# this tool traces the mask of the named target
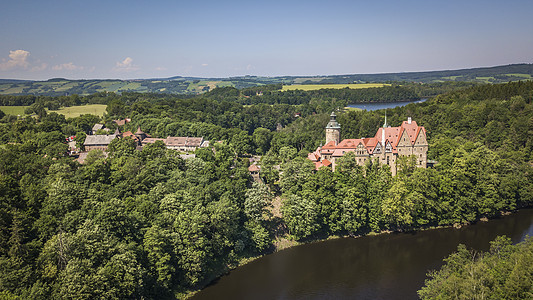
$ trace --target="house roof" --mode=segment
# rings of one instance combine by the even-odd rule
[[[166,140],[162,138],[145,138],[142,142],[142,144],[145,144],[154,143],[159,140],[164,142],[165,144],[166,142]]]
[[[321,168],[319,167],[325,166],[327,167],[331,165],[332,163],[327,159],[323,159],[325,160],[315,162],[314,165],[315,163],[315,170],[317,170]]]
[[[308,159],[312,161],[318,161],[320,157],[317,153],[313,152],[308,154]]]
[[[335,142],[336,141],[331,141],[329,142],[323,146],[322,145],[322,150],[331,149],[335,149],[337,146]]]
[[[251,165],[248,168],[249,172],[256,172],[260,171],[260,167],[256,164],[255,163]]]
[[[179,146],[186,147],[200,147],[204,141],[202,137],[170,137],[170,136],[166,138],[166,145],[168,146],[181,147]]]
[[[113,120],[113,122],[114,122],[119,126],[123,126],[127,123],[131,122],[131,119],[127,118],[126,119],[118,120]]]
[[[351,148],[355,149],[359,144],[363,144],[364,146],[364,140],[362,139],[345,139],[341,141],[336,148]]]
[[[141,130],[140,126],[139,126],[135,134],[137,135],[138,134],[146,134]]]
[[[100,145],[108,145],[110,144],[112,140],[116,138],[116,135],[112,134],[113,135],[87,135],[84,144],[85,146]]]
[[[95,132],[98,130],[103,129],[104,125],[105,124],[101,124],[97,123],[93,126],[92,131]]]

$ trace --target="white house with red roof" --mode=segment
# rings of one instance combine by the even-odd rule
[[[396,163],[398,156],[405,156],[414,155],[416,159],[416,163],[417,167],[426,168],[427,162],[427,154],[428,146],[425,127],[419,125],[409,117],[407,121],[403,121],[401,125],[397,127],[388,126],[385,118],[385,124],[378,129],[375,136],[371,138],[351,139],[345,139],[340,142],[340,126],[336,120],[336,116],[333,112],[330,117],[330,121],[326,127],[326,145],[317,148],[314,152],[308,154],[308,159],[314,162],[317,170],[323,166],[331,166],[335,171],[336,159],[349,152],[354,152],[358,165],[363,165],[369,160],[376,161],[380,163],[389,165],[393,176],[396,175]]]

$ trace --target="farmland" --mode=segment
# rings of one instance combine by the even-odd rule
[[[91,105],[76,106],[68,107],[64,107],[58,110],[52,112],[56,112],[59,114],[63,114],[67,118],[77,117],[83,114],[91,114],[99,116],[103,116],[103,115],[106,110],[107,105],[97,104],[89,104]]]
[[[390,84],[376,83],[365,83],[363,84],[312,84],[290,85],[284,85],[281,91],[296,90],[301,90],[305,91],[325,89],[339,89],[348,88],[353,89],[374,88],[386,86],[390,86]]]
[[[49,112],[55,112],[63,115],[67,118],[77,117],[83,114],[91,114],[99,116],[103,116],[103,115],[106,110],[107,105],[97,104],[91,104],[87,105],[66,107],[61,108],[58,110],[52,110],[54,111],[46,110]],[[0,110],[1,110],[6,114],[15,115],[15,116],[19,115],[23,116],[25,109],[30,106],[0,106]]]
[[[14,116],[20,115],[24,115],[24,110],[30,106],[0,106],[0,110],[4,112],[5,114],[16,115]]]

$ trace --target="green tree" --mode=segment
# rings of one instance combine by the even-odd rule
[[[302,239],[308,237],[317,232],[320,227],[319,225],[318,218],[317,208],[315,203],[311,201],[296,195],[289,195],[283,201],[281,209],[283,215],[283,219],[289,230],[289,233],[297,239]]]

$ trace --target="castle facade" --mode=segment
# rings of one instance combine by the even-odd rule
[[[349,139],[340,140],[340,125],[336,120],[336,114],[332,112],[329,122],[326,127],[326,145],[317,148],[314,152],[308,154],[308,158],[315,163],[315,168],[318,169],[323,166],[332,167],[333,171],[335,170],[336,160],[349,152],[354,152],[356,157],[356,161],[359,165],[363,165],[369,160],[376,161],[380,163],[389,165],[393,176],[395,176],[397,172],[396,162],[399,156],[407,156],[414,155],[416,159],[416,166],[426,168],[427,164],[427,154],[428,146],[425,127],[419,125],[409,117],[407,121],[403,121],[401,125],[397,127],[388,126],[386,119],[384,125],[378,129],[375,136],[371,138]]]

